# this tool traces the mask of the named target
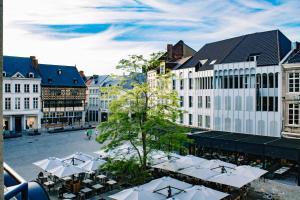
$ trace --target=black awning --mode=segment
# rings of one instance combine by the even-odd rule
[[[247,153],[260,156],[268,156],[274,158],[288,159],[289,160],[298,161],[300,158],[300,140],[294,139],[290,139],[274,137],[262,136],[236,133],[217,131],[208,131],[204,132],[198,133],[189,136],[194,139],[197,146],[208,147],[223,150],[233,151]]]

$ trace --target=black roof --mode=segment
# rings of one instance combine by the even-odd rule
[[[271,31],[261,32],[250,34],[245,35],[224,40],[211,43],[205,45],[188,61],[182,65],[177,69],[188,68],[192,68],[199,64],[201,60],[207,60],[206,62],[201,64],[199,70],[204,70],[213,69],[213,64],[219,64],[239,62],[244,62],[248,60],[249,56],[254,55],[258,55],[257,66],[262,66],[277,65],[291,49],[291,41],[283,34],[278,30],[273,30]]]
[[[210,148],[215,148],[224,150],[240,152],[263,156],[263,155],[272,157],[277,158],[288,159],[296,161],[298,160],[298,156],[300,156],[300,139],[294,139],[274,137],[254,135],[237,133],[230,132],[216,131],[208,131],[204,132],[196,133],[188,136],[195,140],[196,145],[202,146]]]
[[[294,53],[296,54],[294,54],[288,59],[288,63],[300,63],[300,49],[297,49],[299,50]]]
[[[29,57],[25,57],[7,56],[3,56],[3,71],[5,71],[6,75],[6,77],[10,77],[16,75],[14,74],[19,73],[23,76],[27,78],[29,78],[29,73],[33,73],[35,78],[40,78],[40,76],[39,74],[33,66],[30,58]]]
[[[54,65],[46,64],[39,64],[39,72],[42,78],[42,86],[64,87],[86,87],[84,82],[80,74],[75,66]]]

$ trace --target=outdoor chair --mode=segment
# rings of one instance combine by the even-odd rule
[[[58,197],[59,199],[63,199],[63,195],[64,193],[63,188],[59,188],[58,191]]]

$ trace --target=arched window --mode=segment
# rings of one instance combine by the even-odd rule
[[[261,88],[261,74],[257,74],[256,77],[256,88]]]
[[[183,74],[181,71],[179,76],[180,80],[180,89],[183,90],[184,88],[184,83]]]
[[[276,72],[275,75],[275,88],[278,88],[278,74],[280,73]]]
[[[193,84],[192,73],[190,70],[188,75],[189,83],[189,89],[193,89]]]
[[[269,73],[268,76],[269,84],[269,88],[274,88],[274,77],[273,73]]]
[[[265,73],[263,73],[262,78],[262,82],[263,88],[268,88],[268,81],[267,74]]]

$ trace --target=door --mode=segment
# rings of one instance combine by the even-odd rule
[[[107,118],[108,114],[104,112],[102,113],[101,114],[101,122],[103,122],[107,121]]]
[[[5,130],[9,130],[9,125],[8,121],[5,121],[4,124],[4,128]]]
[[[15,119],[15,132],[17,133],[22,131],[21,117],[20,116],[16,116]]]

